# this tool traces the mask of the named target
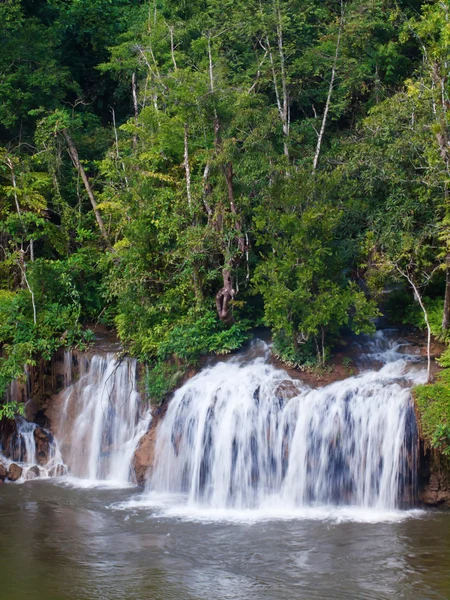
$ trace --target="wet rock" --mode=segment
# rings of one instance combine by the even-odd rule
[[[2,464],[0,462],[0,481],[3,481],[7,476],[7,471],[6,467]]]
[[[152,425],[147,432],[141,439],[133,457],[132,465],[134,472],[136,481],[140,486],[144,486],[146,481],[150,478],[153,468],[155,456],[155,447],[157,431],[157,424]]]
[[[14,463],[13,463],[9,466],[8,475],[8,479],[13,482],[16,481],[21,478],[23,471],[23,469],[18,465]]]
[[[22,462],[26,462],[27,458],[24,446],[22,445],[21,440],[20,433],[16,429],[16,425],[14,425],[14,430],[11,434],[7,440],[4,453],[6,457],[13,461]]]
[[[46,465],[51,457],[52,446],[53,444],[53,439],[50,433],[41,428],[36,428],[34,431],[34,437],[36,445],[36,455],[37,461],[40,466]]]
[[[49,477],[61,477],[67,474],[67,469],[65,465],[61,463],[59,463],[51,468],[49,471]]]
[[[40,477],[40,472],[39,468],[35,465],[36,466],[32,466],[25,474],[25,479],[28,480],[36,479],[36,478]]]
[[[300,392],[299,387],[297,382],[297,385],[294,381],[286,380],[281,382],[278,386],[275,391],[275,397],[285,400],[289,400],[299,395]]]
[[[429,482],[422,491],[420,495],[420,499],[425,505],[432,506],[441,506],[450,507],[450,486],[444,474],[437,472],[435,472],[430,475]]]

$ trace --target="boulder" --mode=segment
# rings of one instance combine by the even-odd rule
[[[37,461],[40,466],[46,465],[51,457],[53,441],[52,435],[44,429],[40,428],[36,428],[34,431],[34,437],[36,445],[36,455]]]
[[[34,465],[26,471],[25,475],[25,479],[28,480],[36,479],[36,478],[40,477],[40,472],[39,468],[35,465]]]
[[[7,471],[6,467],[2,464],[0,462],[0,481],[2,481],[6,479],[7,475]]]
[[[8,475],[8,479],[13,482],[16,481],[21,478],[23,471],[23,469],[18,465],[14,463],[13,463],[9,466]]]
[[[63,476],[67,474],[67,469],[65,465],[61,463],[59,463],[51,468],[48,473],[49,477],[59,477]]]
[[[300,386],[295,382],[291,380],[283,380],[277,387],[275,391],[275,395],[276,397],[285,401],[288,401],[293,398],[298,396],[301,392],[300,391]]]

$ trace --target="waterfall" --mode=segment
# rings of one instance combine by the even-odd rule
[[[64,475],[66,470],[56,441],[50,432],[34,423],[27,421],[23,416],[17,416],[12,433],[7,437],[5,447],[0,444],[0,462],[7,470],[13,464],[20,468],[17,478],[21,481],[38,477],[45,478]]]
[[[106,356],[96,355],[82,363],[80,379],[65,391],[57,436],[69,473],[75,477],[95,481],[107,481],[122,484],[130,481],[130,468],[133,455],[139,440],[148,428],[151,417],[149,409],[143,405],[136,387],[136,361],[127,359],[119,361],[111,353]]]
[[[368,353],[362,356],[362,364],[379,363],[379,371],[368,368],[360,374],[313,390],[267,362],[267,354],[249,361],[243,356],[206,368],[176,392],[158,429],[153,475],[148,487],[149,491],[184,495],[187,505],[241,509],[275,507],[285,509],[309,506],[353,506],[382,509],[392,509],[407,504],[414,495],[417,434],[410,394],[411,386],[425,381],[426,374],[417,356],[407,355],[399,342],[393,342],[379,332],[369,343]]]
[[[15,460],[19,462],[34,465],[37,463],[36,454],[36,445],[34,433],[38,426],[34,423],[29,422],[22,417],[16,417],[16,431],[11,438],[9,446],[9,455]]]

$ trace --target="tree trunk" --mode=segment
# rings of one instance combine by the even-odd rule
[[[234,322],[234,318],[230,312],[229,303],[235,296],[235,291],[233,287],[233,282],[231,272],[229,268],[224,268],[222,273],[224,286],[216,293],[216,305],[218,316],[224,323],[231,324]]]
[[[237,234],[238,240],[238,245],[240,252],[244,253],[246,249],[246,244],[242,231],[241,223],[238,217],[235,203],[234,198],[233,176],[234,178],[232,162],[228,162],[225,166],[224,169],[227,185],[228,195],[230,206],[231,211],[235,218],[235,229]]]
[[[27,277],[26,270],[27,269],[25,259],[25,253],[22,247],[19,252],[19,256],[18,263],[22,276],[23,281],[28,289],[30,293],[31,297],[33,312],[33,317],[34,325],[37,326],[37,314],[35,300],[35,296],[33,290],[30,285]]]
[[[82,164],[80,162],[77,150],[67,130],[63,128],[62,133],[68,145],[68,149],[73,163],[79,173],[82,180],[93,209],[99,228],[108,248],[113,251],[103,220],[99,211],[98,210],[93,191]]]
[[[135,125],[137,129],[138,123],[138,116],[139,112],[138,107],[137,90],[136,81],[136,76],[134,72],[133,71],[132,78],[132,89],[133,105],[134,109]],[[137,135],[138,134],[134,133],[133,138],[133,148],[136,149],[137,147]]]
[[[22,222],[21,210],[20,209],[17,192],[17,185],[14,166],[13,162],[10,158],[6,158],[6,162],[11,172],[11,178],[13,186],[13,191],[16,208],[17,213],[20,221]]]
[[[448,253],[446,257],[446,280],[445,295],[443,315],[442,326],[442,330],[448,330],[450,327],[450,253]]]
[[[344,9],[343,0],[341,0],[341,17],[340,21],[335,55],[332,70],[328,94],[325,107],[321,126],[318,138],[313,164],[313,173],[316,171],[319,159],[323,139],[325,131],[328,114],[331,103],[331,99],[333,90],[340,47],[341,36],[343,24],[343,19]]]
[[[175,56],[174,35],[174,28],[171,24],[171,26],[168,25],[170,35],[171,53],[172,61],[174,66],[174,70],[177,71],[177,65]]]
[[[414,294],[422,310],[427,329],[427,382],[429,383],[431,379],[431,327],[429,322],[428,313],[424,304],[418,288],[415,284],[412,278],[406,271],[402,271],[397,265],[396,267],[398,272],[404,277],[405,277],[411,286],[414,292]]]
[[[188,145],[189,137],[188,125],[186,122],[184,125],[184,162],[186,185],[186,190],[188,202],[189,209],[191,210],[192,199],[191,194],[191,175],[189,159],[189,149]]]

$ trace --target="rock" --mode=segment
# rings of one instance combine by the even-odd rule
[[[27,480],[31,480],[40,477],[40,472],[39,468],[35,465],[28,469],[25,474],[25,479]]]
[[[432,506],[443,506],[450,507],[450,487],[445,476],[438,472],[433,472],[430,476],[428,483],[420,494],[420,499],[425,505]]]
[[[275,391],[275,397],[285,400],[289,400],[299,395],[300,393],[300,386],[293,381],[289,380],[286,380],[281,382],[278,386]]]
[[[18,465],[14,463],[13,463],[9,466],[8,475],[8,479],[13,482],[16,481],[21,478],[23,471],[23,469]]]
[[[136,481],[140,486],[144,486],[146,481],[150,478],[153,467],[155,455],[155,448],[157,429],[157,423],[152,422],[151,427],[141,439],[134,455],[132,464]]]
[[[61,463],[59,463],[51,468],[48,473],[49,477],[59,477],[63,476],[67,474],[67,469],[65,465]]]
[[[51,457],[51,452],[53,443],[53,439],[52,435],[48,432],[41,428],[36,428],[34,431],[34,437],[36,445],[36,453],[37,461],[40,466],[46,465]]]
[[[2,464],[0,462],[0,482],[4,480],[7,476],[7,471],[6,467]]]

